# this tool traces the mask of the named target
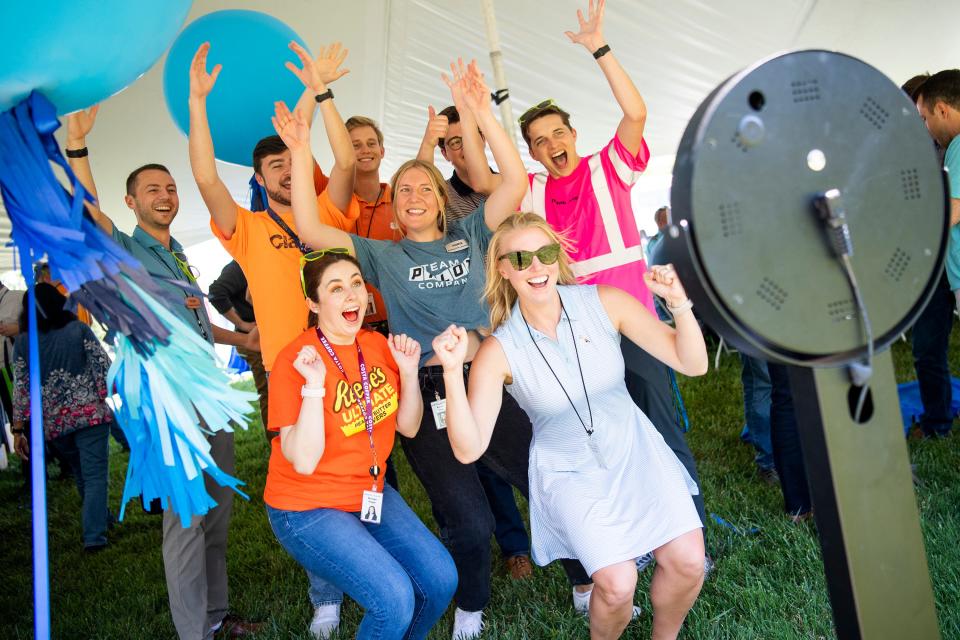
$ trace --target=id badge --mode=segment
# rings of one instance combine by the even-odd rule
[[[469,248],[468,242],[464,239],[459,239],[449,243],[445,245],[445,248],[448,253],[452,253],[460,251]]]
[[[607,469],[607,465],[605,459],[600,450],[598,442],[588,435],[588,443],[587,441],[588,448],[592,453],[599,466],[603,469]]]
[[[431,402],[431,407],[437,430],[441,430],[446,428],[446,398],[442,399],[438,397],[435,401]]]
[[[375,491],[365,490],[363,493],[360,515],[360,521],[372,524],[380,524],[382,518],[383,498],[383,494]]]
[[[368,303],[365,312],[365,318],[376,314],[377,312],[375,303],[374,298],[371,294],[368,299]]]

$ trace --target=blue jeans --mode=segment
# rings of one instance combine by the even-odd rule
[[[755,462],[761,470],[774,469],[773,453],[770,432],[771,384],[766,362],[741,353],[742,368],[741,377],[742,382],[745,422],[744,432],[756,450]]]
[[[457,571],[451,556],[391,486],[385,485],[381,524],[367,524],[359,521],[359,514],[324,508],[300,512],[280,510],[267,506],[268,517],[276,537],[289,554],[311,574],[318,576],[349,595],[366,611],[355,638],[385,640],[426,638],[430,630],[443,614],[457,586]]]
[[[475,465],[478,476],[482,485],[495,521],[494,535],[504,559],[519,555],[530,555],[530,541],[521,515],[517,506],[512,486],[502,479],[479,460]]]
[[[788,514],[795,515],[809,512],[813,507],[808,485],[797,421],[789,379],[789,371],[785,365],[768,363],[768,370],[771,382],[771,438],[776,466],[784,498],[785,509]]]
[[[50,445],[58,451],[70,464],[82,502],[82,535],[84,547],[98,547],[107,544],[108,510],[107,506],[108,486],[108,443],[112,422],[78,429],[50,441]]]

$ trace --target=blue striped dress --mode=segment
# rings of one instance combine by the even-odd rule
[[[526,325],[516,303],[509,318],[494,333],[508,359],[513,381],[506,388],[532,420],[533,434],[529,455],[529,499],[533,560],[541,566],[560,558],[579,558],[589,575],[606,566],[638,557],[702,525],[690,496],[699,489],[649,420],[633,402],[626,389],[619,337],[600,301],[596,285],[558,286],[566,314],[562,313],[555,340]],[[585,430],[564,393],[564,388],[586,424],[590,419],[570,330],[571,325],[592,409],[594,452]],[[545,357],[560,381],[549,370]]]

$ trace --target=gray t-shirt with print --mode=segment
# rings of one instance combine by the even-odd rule
[[[395,334],[406,333],[421,344],[421,367],[432,355],[432,340],[452,323],[470,330],[489,325],[488,307],[482,297],[485,284],[484,258],[492,233],[485,224],[483,206],[461,220],[450,223],[445,238],[429,242],[416,242],[405,238],[399,241],[373,240],[350,234],[365,278],[379,290],[387,307],[391,331]]]

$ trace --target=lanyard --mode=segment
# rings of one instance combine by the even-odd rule
[[[373,464],[368,470],[373,479],[373,491],[377,490],[377,479],[380,472],[373,434],[374,420],[372,402],[371,386],[369,376],[359,343],[355,340],[358,358],[363,396],[363,404],[358,403],[365,421],[365,427],[369,440],[373,460]],[[316,332],[319,340],[352,391],[353,390],[342,363],[318,325]]]
[[[373,220],[376,214],[377,207],[378,207],[385,190],[384,185],[381,185],[376,199],[372,209],[366,232],[363,237],[370,238]],[[359,225],[359,216],[355,223],[355,228],[358,235],[360,234]]]
[[[569,403],[574,410],[580,422],[588,436],[592,436],[594,432],[594,422],[589,397],[585,383],[579,355],[576,344],[576,340],[569,317],[561,300],[561,309],[564,316],[567,320],[568,326],[573,344],[584,393],[588,409],[590,421],[589,427],[584,421],[579,412],[565,388],[537,343],[525,318],[523,318],[529,334],[534,345],[556,380],[567,398]]]
[[[170,267],[169,265],[158,252],[156,247],[151,247],[154,254],[167,270],[174,276],[174,280],[182,282],[181,275],[187,277],[187,281],[196,285],[196,281],[189,272],[179,268],[176,270]],[[199,331],[204,340],[208,340],[208,335],[201,319],[198,309],[193,309]],[[164,248],[174,259],[177,263],[179,267],[180,262],[172,251]],[[184,298],[189,297],[186,291],[184,291]]]
[[[300,239],[298,235],[287,225],[277,213],[273,211],[271,207],[267,204],[266,211],[270,217],[297,245],[302,254],[306,254],[311,252],[310,248],[305,245]]]

